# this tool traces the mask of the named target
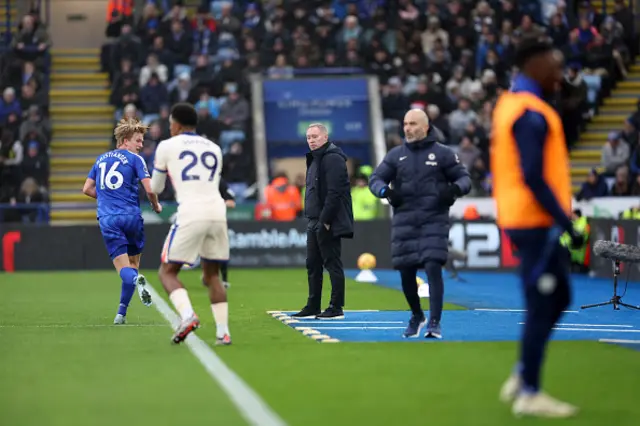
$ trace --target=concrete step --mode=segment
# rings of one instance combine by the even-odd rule
[[[51,74],[51,79],[52,83],[54,82],[67,81],[85,81],[87,80],[94,81],[108,82],[108,74],[100,72],[99,69],[93,70],[63,70],[53,69],[53,71]]]
[[[623,121],[612,121],[610,122],[592,122],[587,125],[587,131],[606,131],[604,132],[618,131],[623,127]]]
[[[100,53],[100,48],[54,48],[51,52],[53,57],[76,57],[80,56],[99,57]]]
[[[101,89],[94,88],[90,89],[71,90],[67,88],[60,89],[52,88],[49,94],[52,102],[58,102],[63,99],[71,100],[75,102],[87,100],[95,101],[97,99],[108,99],[111,91],[105,88]]]
[[[579,160],[592,161],[600,161],[601,157],[601,150],[580,150],[578,151],[572,151],[570,157],[571,161],[581,159]]]
[[[87,156],[88,157],[68,158],[51,158],[50,163],[51,169],[54,170],[58,167],[69,167],[70,169],[74,169],[78,172],[84,171],[86,174],[90,170],[94,163],[96,158],[95,157]]]
[[[62,137],[67,134],[86,134],[86,135],[99,133],[104,133],[104,137],[106,138],[110,136],[113,130],[113,122],[108,121],[92,123],[80,122],[70,122],[59,120],[53,123],[53,130],[57,137]]]
[[[111,143],[106,138],[100,142],[96,141],[76,140],[71,140],[67,139],[61,140],[56,140],[52,141],[51,145],[51,149],[54,151],[61,150],[83,150],[81,149],[93,150],[97,149],[105,151],[109,150]]]
[[[58,115],[67,114],[71,115],[78,114],[82,114],[83,116],[100,114],[103,115],[112,116],[115,110],[113,106],[107,104],[105,105],[66,105],[62,106],[58,105],[52,105],[50,108],[50,113],[53,115]]]
[[[81,188],[85,181],[89,170],[88,169],[85,173],[81,174],[77,173],[72,175],[67,174],[63,175],[54,174],[53,171],[50,177],[50,183],[52,187],[55,185],[62,185],[69,186],[73,185],[77,187]]]
[[[77,224],[97,224],[95,209],[79,209],[75,210],[53,210],[50,214],[50,220],[58,225]]]
[[[592,120],[592,123],[608,123],[617,124],[620,128],[624,122],[628,117],[628,114],[603,114],[595,116]]]
[[[634,92],[640,92],[640,81],[621,81],[616,85],[616,90],[626,90]]]
[[[91,202],[95,203],[95,200],[80,192],[76,193],[67,193],[65,192],[61,193],[53,192],[49,195],[51,202],[72,202],[77,203],[88,204]]]
[[[605,130],[591,130],[585,132],[580,135],[580,141],[601,141],[602,143],[606,142],[608,135],[609,132]]]
[[[640,96],[633,97],[609,97],[604,100],[604,106],[628,106],[634,108],[636,105]]]

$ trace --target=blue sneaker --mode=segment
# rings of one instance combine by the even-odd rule
[[[403,338],[414,338],[418,337],[422,329],[426,324],[426,319],[424,316],[420,317],[417,317],[413,314],[410,319],[409,323],[406,329],[403,334]]]
[[[425,338],[429,338],[442,339],[442,334],[441,327],[440,323],[434,320],[431,320],[427,326],[427,330],[424,336]]]

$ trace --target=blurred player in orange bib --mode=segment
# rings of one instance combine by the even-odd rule
[[[512,412],[517,416],[528,415],[543,417],[569,417],[577,414],[577,408],[547,395],[540,390],[540,378],[545,349],[553,328],[570,302],[570,260],[568,251],[560,245],[559,238],[563,232],[569,231],[574,245],[582,245],[582,236],[574,231],[570,217],[572,200],[569,158],[561,119],[553,107],[544,100],[545,96],[552,95],[563,78],[563,56],[547,39],[534,38],[521,40],[516,53],[516,65],[520,70],[511,90],[500,97],[493,113],[491,152],[491,168],[497,212],[496,219],[499,227],[505,231],[517,249],[520,260],[520,277],[526,304],[526,316],[520,348],[520,359],[513,373],[503,386],[500,397],[505,402],[513,402]]]

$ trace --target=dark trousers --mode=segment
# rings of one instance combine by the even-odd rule
[[[323,283],[323,268],[325,268],[329,274],[332,287],[330,305],[341,309],[344,305],[345,293],[345,278],[343,264],[341,258],[341,239],[332,236],[331,232],[321,224],[314,220],[310,220],[307,229],[307,254],[306,263],[308,278],[309,292],[307,306],[314,309],[320,309]]]
[[[442,317],[444,290],[444,285],[442,275],[442,262],[436,261],[428,261],[424,266],[429,286],[430,298],[429,296],[430,308],[430,321],[439,323]],[[418,267],[400,268],[401,281],[404,294],[413,315],[417,317],[424,317],[419,297],[416,278]]]
[[[571,298],[569,277],[570,273],[570,258],[568,250],[560,245],[556,238],[550,238],[550,229],[535,229],[537,230],[515,231],[509,232],[509,237],[516,248],[521,262],[520,269],[520,274],[526,306],[526,314],[520,349],[520,362],[517,369],[523,380],[525,389],[531,392],[539,391],[541,370],[547,343],[551,335],[553,327],[561,317],[564,310],[569,306]]]

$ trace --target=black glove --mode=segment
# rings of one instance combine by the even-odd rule
[[[390,205],[394,207],[399,207],[402,203],[402,197],[392,189],[390,188],[385,188],[382,192],[381,196],[385,198],[389,201]]]
[[[452,206],[458,197],[462,195],[461,189],[455,184],[451,184],[444,188],[440,192],[439,199],[440,203],[448,207]]]

